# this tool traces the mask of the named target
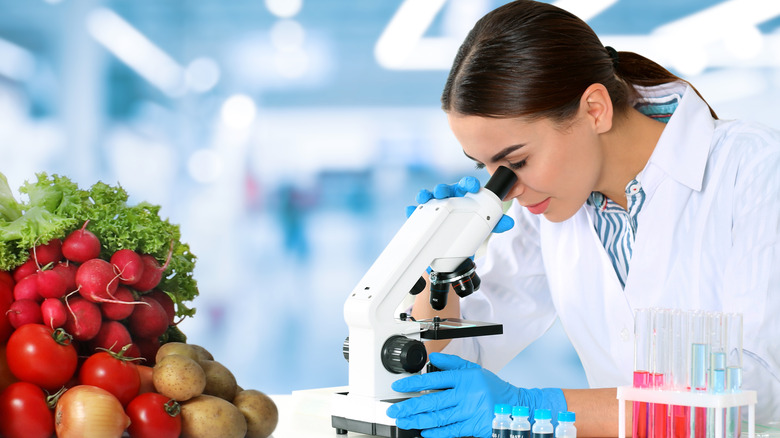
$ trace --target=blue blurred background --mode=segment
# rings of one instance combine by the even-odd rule
[[[181,225],[183,237],[198,257],[196,277],[200,287],[196,316],[181,323],[190,342],[203,345],[234,372],[243,387],[274,393],[347,384],[347,365],[340,351],[347,329],[342,316],[343,301],[405,219],[404,210],[419,189],[470,174],[486,178],[464,158],[439,109],[439,95],[457,46],[478,17],[507,1],[487,0],[0,0],[0,170],[15,188],[41,171],[67,175],[86,187],[99,180],[124,186],[134,202],[143,200],[162,205],[162,215]],[[562,0],[555,3],[587,20],[608,45],[645,54],[693,82],[722,118],[747,118],[780,128],[780,2],[761,0]],[[559,324],[500,372],[503,377],[525,386],[586,387],[580,363]]]

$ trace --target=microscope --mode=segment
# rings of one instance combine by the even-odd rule
[[[417,207],[349,295],[344,306],[344,317],[350,333],[344,344],[344,355],[349,363],[349,391],[333,394],[331,422],[338,435],[349,431],[392,438],[419,438],[419,431],[399,429],[386,413],[387,408],[392,404],[420,394],[399,393],[390,388],[395,380],[423,371],[427,362],[427,352],[422,340],[445,339],[501,334],[504,327],[500,324],[437,317],[425,320],[416,320],[397,309],[407,294],[419,294],[428,284],[421,275],[430,266],[431,306],[436,310],[444,309],[451,286],[463,298],[479,288],[479,280],[472,257],[503,215],[502,200],[516,182],[516,174],[501,165],[479,192],[459,197],[431,200]]]

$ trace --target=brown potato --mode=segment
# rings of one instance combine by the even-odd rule
[[[278,423],[278,409],[272,399],[262,392],[250,389],[238,392],[233,400],[233,404],[239,409],[246,419],[247,425],[246,438],[265,438],[271,435],[275,429]]]
[[[198,358],[197,361],[206,360],[214,360],[213,356],[205,347],[195,344],[189,344],[194,351]]]
[[[242,438],[247,436],[247,421],[237,407],[223,399],[208,395],[201,395],[181,404],[181,413],[182,421],[181,438]]]
[[[229,369],[219,362],[212,360],[203,360],[199,362],[206,375],[206,385],[203,391],[204,394],[216,396],[228,401],[232,401],[237,391],[237,385],[236,378]]]
[[[182,355],[190,358],[197,362],[201,360],[201,354],[197,352],[193,345],[181,342],[169,342],[160,346],[156,354],[155,362],[160,362],[161,359],[167,355],[176,354]]]
[[[206,376],[202,367],[191,358],[177,354],[171,354],[161,358],[154,367],[152,377],[154,386],[157,392],[180,402],[188,400],[201,394],[206,386]]]

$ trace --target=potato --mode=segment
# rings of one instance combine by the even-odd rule
[[[233,400],[233,404],[239,409],[246,419],[247,425],[247,438],[265,438],[271,435],[275,429],[278,423],[278,409],[272,399],[262,392],[252,389],[239,391]]]
[[[198,363],[204,370],[206,377],[206,385],[203,391],[204,394],[216,396],[228,401],[232,401],[237,391],[237,385],[236,378],[229,369],[219,362],[212,360],[203,360]]]
[[[196,344],[189,344],[188,343],[195,352],[198,358],[197,360],[199,361],[204,360],[214,360],[213,356],[206,348]]]
[[[191,358],[177,354],[171,354],[163,357],[154,367],[152,377],[154,386],[157,392],[180,402],[188,400],[201,394],[206,386],[206,376],[202,367]]]
[[[182,404],[181,411],[182,423],[181,438],[242,438],[246,436],[247,430],[247,422],[239,409],[228,401],[220,398],[208,395],[200,395]]]
[[[169,342],[160,346],[156,354],[155,362],[159,362],[163,357],[172,354],[179,354],[190,358],[197,362],[206,357],[202,353],[191,344],[180,342]]]

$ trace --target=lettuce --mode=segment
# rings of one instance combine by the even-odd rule
[[[176,304],[177,316],[192,316],[196,312],[186,304],[198,295],[197,283],[193,277],[196,258],[190,251],[189,245],[181,241],[180,227],[159,216],[160,207],[144,202],[133,205],[127,204],[128,196],[123,187],[97,182],[88,190],[82,190],[67,177],[38,173],[36,182],[27,182],[19,188],[19,192],[27,195],[28,202],[18,202],[13,196],[5,176],[0,173],[0,269],[9,271],[25,262],[29,256],[29,249],[55,238],[63,239],[71,232],[87,223],[87,228],[100,239],[102,246],[101,257],[108,260],[112,253],[120,249],[131,249],[138,252],[153,255],[163,266],[170,257],[159,288],[170,295]]]

